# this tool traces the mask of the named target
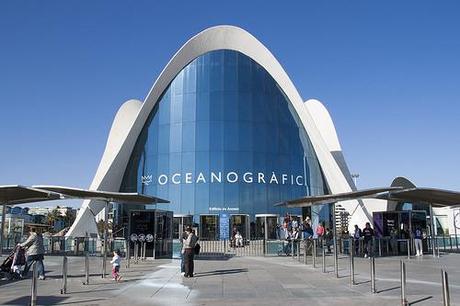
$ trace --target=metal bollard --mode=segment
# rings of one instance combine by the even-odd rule
[[[323,242],[322,255],[322,272],[325,273],[326,273],[326,260],[325,262],[326,253],[324,244]]]
[[[407,251],[408,259],[410,259],[410,239],[407,239],[406,241],[407,247]]]
[[[351,286],[355,285],[354,264],[354,247],[351,247],[349,251],[350,267],[350,286]],[[354,239],[350,238],[350,247],[352,244],[353,240]]]
[[[309,241],[305,240],[304,247],[304,263],[306,266],[307,262],[307,258],[308,244],[307,242]]]
[[[127,243],[126,254],[127,259],[126,262],[126,268],[130,268],[130,256],[131,258],[130,251],[130,242]]]
[[[85,283],[83,284],[88,285],[89,285],[89,279],[90,275],[89,270],[89,252],[87,251],[85,255]]]
[[[448,279],[448,275],[446,271],[442,269],[441,272],[442,276],[442,280],[443,298],[443,305],[446,306],[450,306],[450,295]]]
[[[297,244],[297,259],[300,263],[300,241],[297,241],[296,246]]]
[[[317,240],[313,240],[313,244],[312,257],[313,268],[316,268],[316,264],[317,248]]]
[[[376,292],[376,288],[375,271],[375,257],[371,257],[370,264],[371,283],[371,293],[375,294]]]
[[[63,258],[62,275],[62,281],[61,294],[66,294],[67,292],[67,281],[68,263],[68,259],[66,255],[64,254]]]
[[[400,263],[400,269],[401,277],[400,275],[401,287],[401,305],[403,306],[407,306],[408,304],[408,302],[406,296],[406,269],[405,264],[403,260],[401,260]]]
[[[33,274],[31,288],[31,297],[30,306],[36,306],[37,304],[37,279],[38,275],[37,266],[37,262],[34,262],[33,267]]]
[[[293,260],[294,258],[294,239],[291,239],[291,254]]]
[[[338,253],[337,242],[334,238],[334,269],[335,275],[338,279],[339,275],[339,273],[338,268],[339,270],[338,259]]]

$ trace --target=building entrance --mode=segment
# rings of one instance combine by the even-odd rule
[[[171,211],[155,210],[136,210],[134,211],[130,211],[129,220],[129,226],[130,254],[134,254],[134,248],[138,248],[140,250],[145,249],[145,257],[164,258],[172,258],[172,236],[173,214]]]
[[[249,238],[250,228],[249,215],[235,214],[236,215],[231,215],[230,220],[230,236],[231,234],[232,236],[235,231],[239,231],[242,236],[244,240],[249,240],[250,236]]]
[[[279,216],[275,214],[258,214],[254,217],[256,217],[256,221],[255,236],[254,234],[255,239],[258,239],[273,240],[278,238],[277,231],[278,220]]]

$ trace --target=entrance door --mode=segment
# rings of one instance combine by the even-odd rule
[[[234,214],[236,215],[231,215],[230,222],[230,235],[232,235],[235,230],[240,232],[240,233],[244,239],[249,240],[249,215],[248,215]]]
[[[172,234],[173,216],[172,212],[168,211],[158,211],[158,209],[155,213],[155,245],[154,249],[155,253],[155,258],[172,258],[173,245]]]
[[[200,215],[200,240],[218,240],[219,229],[218,220],[218,215]]]
[[[260,239],[273,240],[278,239],[277,237],[277,233],[278,215],[272,215],[265,214],[261,215],[256,215],[256,239]]]

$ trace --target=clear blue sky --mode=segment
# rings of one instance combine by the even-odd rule
[[[229,24],[245,28],[265,44],[281,63],[304,99],[317,98],[323,101],[333,117],[350,171],[360,173],[359,188],[388,185],[395,176],[406,176],[418,185],[460,190],[460,1],[300,1],[296,4],[276,1],[164,1],[97,1],[0,1],[0,184],[55,184],[79,187],[88,187],[98,166],[113,118],[119,106],[127,99],[135,98],[143,100],[160,72],[171,57],[188,38],[209,26]]]

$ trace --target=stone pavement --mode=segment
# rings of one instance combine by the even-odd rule
[[[149,260],[132,265],[129,270],[122,267],[123,283],[114,283],[110,276],[104,280],[99,275],[101,264],[101,258],[91,258],[90,270],[92,274],[89,285],[83,285],[84,275],[84,257],[69,257],[68,294],[60,295],[62,257],[50,256],[46,258],[47,279],[38,282],[38,305],[217,305],[372,305],[400,305],[399,268],[399,257],[376,258],[377,294],[370,294],[369,271],[369,259],[356,258],[356,280],[358,284],[351,287],[349,283],[348,258],[344,257],[339,260],[339,278],[335,277],[333,271],[333,257],[327,256],[327,273],[322,273],[320,258],[316,269],[312,269],[310,257],[308,266],[291,258],[283,257],[235,257],[227,259],[196,260],[196,278],[184,278],[179,274],[179,260]],[[423,258],[412,258],[407,264],[407,292],[409,302],[413,305],[442,305],[440,278],[440,266],[448,269],[452,305],[460,305],[460,255],[450,254],[434,260],[430,255]],[[30,295],[30,279],[15,281],[0,280],[0,305],[28,305]]]

